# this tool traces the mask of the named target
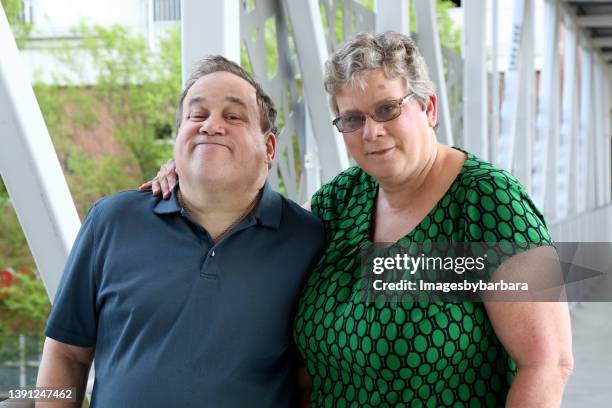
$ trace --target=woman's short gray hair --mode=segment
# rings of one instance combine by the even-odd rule
[[[362,77],[363,72],[376,69],[382,69],[388,78],[393,79],[400,77],[405,79],[409,87],[423,107],[427,106],[430,96],[435,95],[435,85],[430,79],[425,61],[413,40],[406,35],[396,32],[389,31],[382,33],[373,33],[367,32],[361,33],[349,40],[339,49],[332,54],[325,64],[324,86],[329,96],[330,105],[334,112],[338,115],[338,108],[335,97],[343,86],[354,86],[365,87]]]

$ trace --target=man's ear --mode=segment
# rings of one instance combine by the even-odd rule
[[[264,136],[265,138],[266,152],[266,156],[265,161],[270,167],[275,157],[276,151],[276,138],[274,133],[270,132],[269,132]]]
[[[437,126],[438,122],[437,101],[437,96],[434,94],[430,96],[425,110],[428,118],[428,122],[429,126],[433,128]]]

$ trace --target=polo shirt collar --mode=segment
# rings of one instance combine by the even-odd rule
[[[178,201],[177,197],[178,183],[172,188],[171,196],[167,201],[160,197],[158,201],[153,210],[154,213],[159,214],[165,214],[177,212],[181,212],[181,207]]]
[[[255,217],[261,225],[272,228],[278,228],[280,224],[282,209],[282,199],[279,193],[272,189],[268,180],[266,180],[263,189],[262,196],[259,203],[253,213]]]
[[[259,203],[253,212],[254,216],[261,225],[272,228],[279,228],[282,211],[282,200],[279,193],[273,190],[267,179],[263,188],[262,196]],[[166,214],[180,212],[181,208],[177,198],[178,182],[172,190],[171,196],[167,201],[160,198],[153,210],[155,214]]]

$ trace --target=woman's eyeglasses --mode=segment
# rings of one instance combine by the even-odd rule
[[[332,124],[342,133],[348,133],[356,131],[360,129],[364,126],[366,119],[366,115],[370,117],[377,122],[386,122],[397,118],[401,113],[402,105],[416,95],[413,91],[411,93],[402,98],[397,100],[387,101],[376,107],[372,113],[363,114],[359,113],[347,113],[339,116],[333,120]]]

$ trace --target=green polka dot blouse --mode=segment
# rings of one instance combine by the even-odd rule
[[[309,277],[302,292],[294,328],[294,338],[313,382],[312,407],[502,407],[516,371],[516,366],[495,335],[482,303],[366,302],[360,296],[360,245],[369,242],[373,209],[378,185],[375,180],[358,168],[351,168],[342,173],[312,196],[312,211],[324,220],[328,245],[323,257]],[[518,181],[510,174],[468,153],[467,159],[460,173],[447,192],[417,227],[402,238],[401,242],[501,242],[550,243],[550,237],[541,214],[535,207]]]

